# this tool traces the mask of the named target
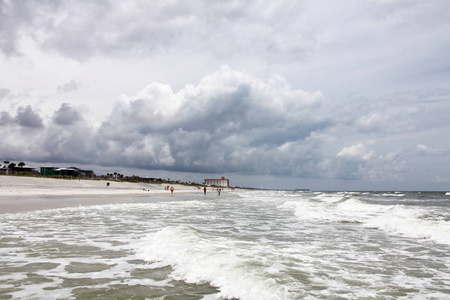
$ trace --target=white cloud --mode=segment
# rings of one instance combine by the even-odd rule
[[[426,145],[420,144],[419,143],[416,147],[416,150],[419,155],[420,155],[441,156],[448,153],[448,150],[446,149],[436,148],[432,148]]]
[[[369,160],[374,157],[375,154],[374,151],[370,150],[367,149],[366,146],[361,143],[347,147],[344,147],[336,156],[349,159],[353,159],[365,161]]]
[[[154,138],[150,136],[145,136],[140,140],[136,140],[130,145],[125,148],[121,154],[121,156],[124,156],[131,164],[135,164],[135,159],[142,165],[170,166],[174,165],[175,161],[171,153],[169,144],[161,142],[161,140]]]
[[[386,125],[389,121],[387,116],[382,116],[378,113],[374,113],[367,116],[363,116],[356,120],[356,125],[361,129],[365,131],[375,131],[384,129]]]

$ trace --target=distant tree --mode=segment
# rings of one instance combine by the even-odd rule
[[[7,165],[11,162],[6,160],[5,160],[4,163],[6,165]]]
[[[114,176],[117,180],[117,174],[119,173],[115,172],[114,171]]]
[[[24,162],[19,162],[18,165],[20,168],[24,168],[22,167],[26,165],[25,164]]]
[[[9,169],[12,169],[17,166],[16,165],[15,163],[10,163],[8,166]]]

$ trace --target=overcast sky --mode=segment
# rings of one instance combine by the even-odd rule
[[[93,1],[87,0],[45,1],[0,0],[0,160],[24,161],[36,169],[42,165],[91,167],[99,174],[110,172],[202,182],[204,178],[227,176],[232,184],[271,188],[301,188],[357,190],[450,190],[450,1],[370,0],[319,1],[283,0],[231,1],[217,0]]]

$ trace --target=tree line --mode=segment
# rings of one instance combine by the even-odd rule
[[[8,169],[14,169],[16,166],[16,164],[13,162],[12,162],[5,160],[4,163],[6,165],[8,165]],[[24,162],[19,162],[17,165],[19,167],[21,168],[26,165]]]

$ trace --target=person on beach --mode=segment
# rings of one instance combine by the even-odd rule
[[[174,189],[173,185],[170,189],[172,194],[173,194],[174,190]]]
[[[220,197],[221,189],[217,189],[218,193],[218,194]]]
[[[204,195],[206,195],[207,188],[205,186],[203,190],[204,190]]]

